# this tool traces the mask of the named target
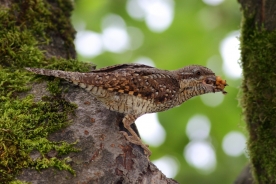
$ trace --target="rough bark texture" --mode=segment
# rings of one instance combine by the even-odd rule
[[[63,82],[62,86],[69,89],[62,94],[62,98],[77,105],[75,116],[69,116],[68,118],[73,120],[71,125],[50,135],[48,138],[53,141],[65,141],[70,143],[78,141],[76,147],[81,149],[79,152],[70,153],[57,158],[67,157],[69,165],[76,171],[76,177],[67,171],[60,171],[54,168],[50,168],[37,171],[32,168],[25,168],[16,178],[21,181],[30,182],[34,184],[53,183],[151,183],[177,183],[176,181],[166,178],[146,157],[140,147],[131,144],[127,142],[120,130],[124,130],[121,123],[123,115],[105,109],[101,104],[87,92],[80,88]],[[33,10],[30,12],[36,12],[37,4],[41,6],[47,4],[52,11],[50,17],[50,22],[42,22],[46,19],[43,18],[45,11],[36,16],[41,16],[39,20],[48,28],[44,30],[48,38],[47,42],[40,34],[36,36],[39,48],[44,51],[46,58],[57,57],[68,59],[76,56],[72,40],[74,31],[71,25],[59,20],[61,13],[67,17],[68,23],[70,18],[70,13],[61,11],[65,9],[59,5],[69,6],[70,0],[61,2],[48,0],[27,0],[20,2],[20,12],[12,12],[15,19],[23,19],[27,13],[24,11]],[[46,82],[32,84],[32,89],[25,94],[19,94],[20,98],[24,98],[28,94],[34,94],[34,101],[40,101],[42,97],[49,94]],[[33,25],[30,17],[26,22],[19,20],[15,20],[22,30],[27,29],[29,25]],[[5,1],[0,1],[0,6],[4,7],[8,10],[19,1]],[[36,159],[41,157],[40,153],[36,151],[32,151],[31,158]],[[56,151],[50,151],[47,155],[49,159],[57,156]],[[58,29],[51,29],[56,26]],[[7,64],[3,61],[2,65]]]
[[[275,1],[271,0],[239,0],[240,3],[242,7],[242,10],[244,14],[244,18],[247,18],[252,16],[253,14],[254,16],[254,25],[255,23],[259,26],[263,26],[266,30],[268,30],[272,31],[276,29],[275,16],[276,18],[276,6]]]
[[[275,61],[276,55],[276,5],[275,0],[239,0],[242,7],[243,17],[241,39],[241,52],[242,56],[241,63],[243,70],[244,78],[242,86],[242,96],[241,103],[243,108],[245,119],[249,133],[248,148],[252,167],[252,171],[255,183],[276,183],[276,177],[275,173],[276,163],[276,151],[275,147],[276,143],[276,138],[275,134],[276,130],[276,115],[275,111],[276,103],[276,77],[275,73],[276,69]]]
[[[100,102],[95,99],[87,92],[77,87],[72,87],[70,84],[68,92],[64,94],[64,99],[78,105],[75,116],[73,119],[73,124],[68,127],[50,135],[49,139],[55,141],[60,141],[64,140],[68,142],[73,142],[78,140],[76,147],[82,150],[76,153],[71,153],[64,156],[70,158],[70,164],[76,172],[76,177],[66,171],[58,171],[55,169],[46,169],[39,172],[33,169],[24,169],[23,173],[18,176],[17,179],[35,184],[60,183],[109,183],[177,183],[172,180],[165,177],[153,164],[148,161],[140,147],[128,144],[124,137],[120,132],[120,126],[122,119],[122,115],[108,110],[103,107]],[[31,93],[35,95],[37,100],[47,93],[46,87],[46,83],[36,84],[32,87]],[[38,152],[33,152],[30,156],[34,159],[40,156]],[[50,152],[47,157],[53,157],[57,156],[57,152]]]

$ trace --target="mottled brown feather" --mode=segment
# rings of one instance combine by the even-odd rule
[[[109,66],[95,70],[90,71],[95,73],[99,72],[109,72],[114,71],[120,69],[131,69],[146,68],[154,68],[152,67],[147,65],[133,63],[129,64],[121,64],[110,66]]]
[[[79,73],[79,82],[99,87],[100,85],[105,89],[116,92],[123,92],[132,95],[139,96],[145,99],[154,99],[155,102],[163,102],[172,98],[174,98],[172,94],[179,90],[179,84],[175,77],[167,71],[161,70],[151,67],[144,65],[136,65],[128,64],[127,67],[124,63],[124,65],[119,65],[112,67],[108,67],[103,69],[91,71],[90,73]]]

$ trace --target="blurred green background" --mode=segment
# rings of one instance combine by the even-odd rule
[[[172,70],[191,64],[197,64],[206,66],[225,79],[229,85],[226,89],[228,95],[216,94],[208,94],[201,97],[195,97],[176,108],[161,113],[149,115],[137,120],[137,125],[144,141],[149,144],[152,151],[151,159],[168,177],[172,177],[180,183],[213,184],[232,183],[247,162],[245,144],[247,135],[242,117],[241,109],[238,104],[238,94],[241,81],[241,70],[238,65],[239,53],[238,39],[241,17],[239,4],[235,1],[227,0],[141,0],[75,0],[75,9],[72,16],[72,22],[77,32],[75,43],[79,60],[94,62],[98,68],[116,64],[139,62],[154,66],[161,69]]]

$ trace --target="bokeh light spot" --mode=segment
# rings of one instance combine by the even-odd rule
[[[104,47],[107,50],[111,52],[118,53],[120,53],[124,51],[128,48],[129,44],[129,38],[127,33],[125,29],[117,27],[108,27],[103,30],[103,35],[102,35]]]
[[[174,6],[174,2],[171,0],[154,0],[156,1],[151,1],[151,3],[148,3],[146,10],[147,12],[145,20],[146,20],[146,23],[150,30],[154,32],[161,32],[167,29],[170,25],[172,23],[174,11],[173,6]]]
[[[242,70],[238,62],[240,58],[240,52],[239,47],[240,41],[239,43],[238,36],[240,35],[238,31],[237,31],[230,33],[226,38],[222,40],[220,47],[220,51],[223,59],[223,70],[228,77],[233,78],[240,78],[242,73]]]
[[[126,5],[126,9],[128,13],[133,19],[142,20],[143,20],[145,16],[145,12],[143,8],[140,4],[140,3],[138,2],[142,0],[128,0]]]
[[[165,30],[171,25],[174,15],[174,1],[172,0],[128,0],[126,7],[128,13],[132,18],[140,20],[144,19],[149,29],[154,32],[161,32]]]
[[[133,63],[137,63],[146,65],[150,66],[155,67],[155,65],[153,61],[154,60],[152,60],[149,58],[144,56],[140,56],[142,57],[139,57],[133,61]]]
[[[166,135],[166,133],[164,129],[160,123],[157,117],[157,115],[156,113],[152,113],[150,114],[146,114],[138,118],[135,122],[136,125],[143,140],[148,144],[152,146],[158,147],[159,146],[164,142]]]
[[[102,27],[103,31],[102,36],[103,44],[105,49],[111,52],[117,53],[121,53],[125,51],[129,46],[129,36],[126,30],[125,23],[123,19],[119,16],[114,14],[109,14],[103,18],[102,23]]]
[[[184,156],[187,162],[192,166],[198,169],[204,173],[206,174],[210,173],[215,169],[216,163],[216,156],[214,151],[212,147],[208,142],[204,141],[192,141],[186,146],[184,152]]]
[[[174,178],[178,172],[179,168],[178,164],[175,158],[174,158],[170,156],[166,156],[162,157],[158,159],[153,161],[153,162],[162,173],[166,175],[166,177],[170,178]]]
[[[77,33],[76,38],[74,42],[75,42],[76,49],[79,54],[83,56],[90,57],[94,57],[102,53],[103,51],[103,47],[101,35],[97,33],[90,31],[81,31]]]
[[[224,151],[227,155],[235,157],[239,156],[243,153],[244,153],[246,146],[246,140],[245,136],[241,133],[237,131],[231,131],[223,138],[222,147]]]
[[[203,103],[208,106],[213,107],[215,107],[219,105],[223,102],[224,98],[224,95],[221,93],[210,93],[202,95],[200,97]]]
[[[215,6],[220,4],[225,0],[203,0],[204,3],[210,5]]]
[[[208,138],[210,131],[211,125],[209,120],[206,116],[202,115],[196,115],[189,119],[189,120],[186,127],[186,133],[190,140],[202,140]]]
[[[126,26],[126,24],[122,17],[118,15],[114,14],[107,14],[107,15],[103,17],[101,24],[102,29],[104,30],[105,28],[114,27],[125,28]]]

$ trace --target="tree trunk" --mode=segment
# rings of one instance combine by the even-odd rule
[[[276,4],[274,0],[239,0],[242,7],[243,17],[241,35],[241,66],[242,64],[244,78],[242,86],[242,93],[241,102],[245,119],[249,133],[248,147],[248,151],[251,163],[253,177],[256,183],[276,183],[276,177],[275,173],[276,165],[276,151],[275,147],[276,143],[276,112],[275,114],[276,100],[275,96],[276,94],[276,67],[275,63],[276,53]]]
[[[253,180],[251,172],[251,168],[249,164],[242,170],[242,171],[235,181],[234,184],[252,184],[253,182]]]
[[[177,183],[176,181],[166,178],[147,158],[140,147],[129,143],[120,131],[124,130],[122,123],[122,115],[105,109],[100,102],[85,91],[66,82],[51,78],[41,77],[33,81],[33,75],[25,71],[23,67],[32,67],[51,68],[69,70],[89,70],[89,65],[75,61],[76,54],[74,48],[73,41],[75,32],[70,23],[70,14],[72,10],[71,0],[56,1],[46,0],[33,0],[15,1],[1,0],[0,5],[0,66],[1,70],[0,75],[0,110],[2,114],[0,118],[0,138],[2,142],[0,146],[0,155],[5,157],[0,162],[0,183],[6,183],[15,179],[22,181],[34,183],[129,183]],[[20,138],[15,135],[26,127],[28,128],[20,133]],[[67,124],[69,119],[69,125],[64,128],[55,128]],[[19,129],[13,129],[14,125],[22,125]],[[14,112],[10,117],[9,112]],[[36,132],[44,132],[39,134]],[[53,133],[49,134],[54,129]]]

